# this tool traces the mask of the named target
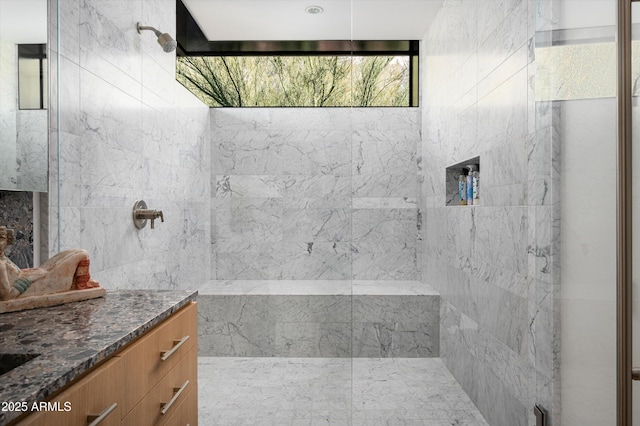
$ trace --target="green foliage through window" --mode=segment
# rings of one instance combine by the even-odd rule
[[[206,104],[212,107],[312,107],[351,106],[358,107],[381,106],[409,106],[410,77],[409,66],[410,56],[230,56],[226,57],[206,56],[187,56],[177,58],[177,79]]]

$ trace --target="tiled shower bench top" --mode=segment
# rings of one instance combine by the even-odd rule
[[[426,284],[415,281],[286,280],[220,280],[209,282],[199,288],[199,356],[317,357],[439,357],[439,331],[440,295]]]

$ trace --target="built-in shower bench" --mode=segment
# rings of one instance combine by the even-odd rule
[[[199,288],[199,356],[279,357],[439,357],[439,325],[440,295],[426,284],[415,281],[287,280],[219,280],[208,282]]]

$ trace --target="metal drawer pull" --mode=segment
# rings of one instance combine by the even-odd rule
[[[118,404],[114,402],[113,404],[103,410],[100,414],[96,415],[87,415],[87,422],[88,426],[95,426],[99,424],[104,420],[117,408]]]
[[[190,336],[186,334],[182,339],[178,340],[174,340],[174,344],[173,348],[167,351],[161,351],[161,361],[165,361],[174,353],[188,340]]]
[[[165,403],[161,403],[161,409],[162,407],[161,414],[164,415],[169,410],[172,405],[179,397],[189,384],[189,380],[188,380],[179,388],[173,388],[174,394],[174,395],[169,402]]]

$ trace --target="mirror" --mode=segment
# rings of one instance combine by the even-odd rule
[[[48,88],[46,48],[47,38],[47,0],[0,0],[0,190],[47,192],[48,186],[48,133],[47,96]]]

